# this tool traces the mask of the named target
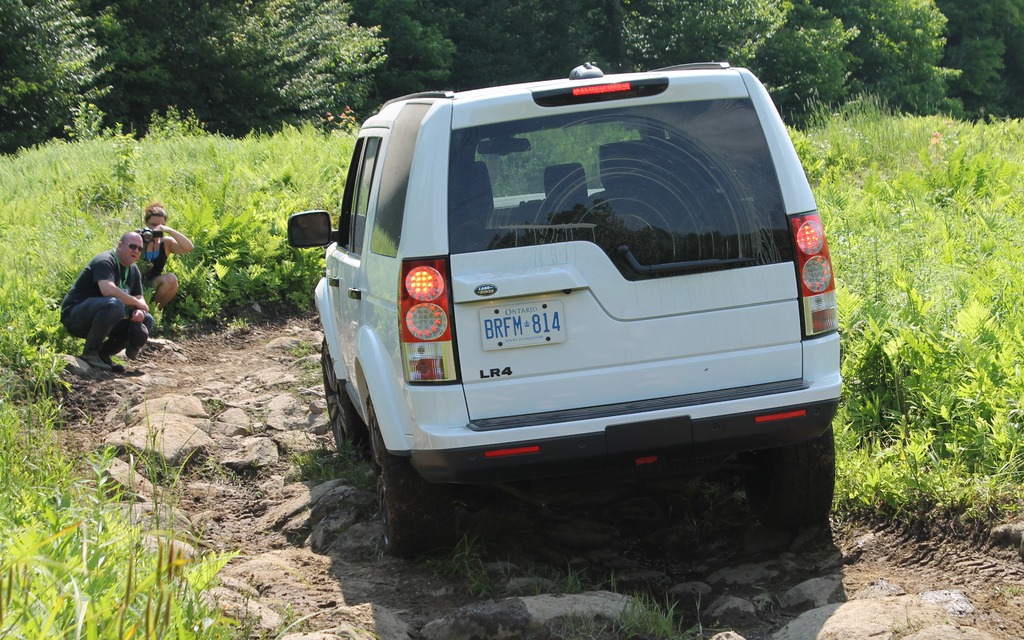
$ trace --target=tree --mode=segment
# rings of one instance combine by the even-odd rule
[[[625,12],[623,25],[626,53],[633,68],[647,69],[682,63],[709,61],[727,61],[737,65],[750,65],[756,58],[757,52],[769,38],[779,30],[785,22],[789,5],[782,0],[730,0],[712,3],[701,0],[624,0]]]
[[[447,24],[447,32],[458,51],[453,63],[453,86],[458,89],[480,87],[534,80],[566,77],[575,66],[588,61],[602,63],[600,39],[609,32],[603,21],[606,13],[604,0],[566,0],[556,3],[543,0],[522,0],[510,3],[482,2],[475,0],[457,0]]]
[[[379,28],[380,35],[385,41],[385,61],[374,74],[371,102],[378,103],[399,96],[422,91],[448,88],[455,54],[455,46],[444,32],[447,10],[428,0],[352,0],[353,18],[357,24]]]
[[[112,119],[136,131],[144,131],[152,115],[173,106],[181,113],[193,113],[207,129],[231,135],[243,135],[255,129],[272,130],[287,122],[313,118],[328,110],[361,107],[369,90],[371,70],[381,62],[381,44],[375,31],[350,25],[350,9],[347,3],[319,0],[101,0],[79,0],[94,21],[97,37],[106,50],[100,61],[108,70],[103,79],[114,87],[98,106]]]
[[[858,30],[847,50],[853,57],[850,91],[854,94],[872,94],[882,97],[893,107],[915,113],[934,113],[951,106],[946,98],[948,82],[956,77],[956,72],[939,66],[943,53],[946,20],[932,0],[817,0],[816,4],[842,20],[845,28]]]
[[[1020,93],[1024,78],[1024,60],[1021,44],[1024,39],[1024,0],[976,0],[970,3],[948,0],[936,0],[936,4],[948,21],[948,38],[942,62],[944,66],[957,70],[961,73],[951,84],[951,94],[962,101],[966,114],[976,117],[986,114],[1024,116],[1024,102]]]
[[[93,63],[99,51],[91,38],[86,20],[77,14],[72,0],[0,0],[0,152],[9,152],[44,141],[60,132],[62,125],[69,120],[72,108],[88,96],[83,93],[98,75]]]
[[[346,3],[317,0],[268,0],[258,5],[244,23],[239,37],[242,69],[252,79],[265,78],[266,89],[272,89],[275,108],[269,109],[263,120],[249,123],[255,127],[273,128],[281,123],[307,120],[331,110],[341,111],[345,106],[363,107],[370,92],[370,73],[384,61],[383,46],[376,28],[364,28],[349,23],[351,9]]]
[[[846,96],[848,90],[847,81],[852,65],[852,56],[845,49],[858,34],[857,28],[846,28],[840,19],[811,4],[809,0],[795,0],[792,9],[787,15],[785,24],[761,44],[751,67],[770,90],[779,109],[789,122],[799,124],[820,104],[836,104]]]

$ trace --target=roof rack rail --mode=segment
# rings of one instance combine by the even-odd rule
[[[450,99],[454,97],[454,92],[450,91],[423,91],[405,95],[388,100],[380,106],[379,110],[393,103],[414,99],[425,99],[429,98],[442,99]]]
[[[714,69],[728,69],[732,67],[729,62],[698,62],[696,63],[686,63],[664,67],[653,70],[654,71],[687,70]]]

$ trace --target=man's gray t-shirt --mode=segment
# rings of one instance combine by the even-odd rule
[[[100,290],[98,283],[103,280],[109,280],[131,296],[141,296],[143,292],[141,273],[138,267],[134,264],[128,267],[121,265],[114,249],[95,256],[78,276],[74,284],[65,296],[61,305],[61,311],[62,317],[69,312],[71,308],[87,298],[104,296]]]

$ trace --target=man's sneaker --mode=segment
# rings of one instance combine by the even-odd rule
[[[115,373],[123,373],[126,371],[125,367],[120,364],[113,362],[111,356],[106,354],[100,354],[99,359],[104,363],[108,365],[110,369]]]
[[[112,371],[112,366],[103,360],[97,351],[87,351],[82,354],[81,359],[91,366],[97,369],[107,371]]]
[[[125,356],[129,359],[133,360],[137,358],[142,348],[142,346],[137,347],[133,346],[128,346],[125,350]]]

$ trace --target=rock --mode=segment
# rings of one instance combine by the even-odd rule
[[[851,600],[861,599],[878,598],[905,595],[906,591],[898,585],[890,583],[883,579],[879,579],[864,588],[853,596]]]
[[[829,604],[845,601],[845,595],[841,573],[827,576],[819,577],[802,582],[787,591],[779,597],[779,605],[785,609],[803,609],[820,607]]]
[[[85,377],[89,375],[93,368],[87,363],[79,357],[67,354],[62,354],[58,357],[65,362],[65,371],[70,374],[79,377]]]
[[[1024,559],[1024,522],[1017,522],[1003,525],[993,528],[990,534],[990,540],[995,543],[1007,546],[1016,547],[1021,558]]]
[[[997,640],[990,635],[974,628],[962,627],[940,626],[942,627],[931,627],[904,637],[902,640]]]
[[[131,451],[145,452],[158,455],[166,465],[174,467],[180,466],[197,454],[206,454],[215,443],[192,419],[171,414],[165,414],[162,420],[148,425],[140,425],[111,433],[104,441],[104,445],[113,447],[120,452]]]
[[[733,567],[727,567],[714,572],[706,578],[707,582],[713,585],[717,583],[732,585],[750,585],[769,580],[777,576],[779,572],[768,566],[770,563],[755,564],[749,563]]]
[[[806,640],[816,638],[835,640],[859,640],[863,638],[882,640],[894,640],[904,637],[909,632],[924,628],[949,626],[946,613],[939,607],[926,603],[918,597],[909,595],[883,598],[856,600],[841,604],[826,605],[804,613],[771,636],[771,640]]]
[[[497,639],[505,638],[514,639],[542,632],[546,626],[558,619],[568,617],[599,618],[610,620],[618,618],[632,601],[630,597],[614,593],[602,591],[577,594],[557,595],[545,595],[483,602],[462,607],[441,619],[430,622],[420,631],[424,640],[474,640],[478,638]]]
[[[334,513],[323,518],[313,526],[312,530],[306,541],[312,550],[316,552],[323,552],[330,548],[343,532],[353,525],[357,519],[356,513],[350,511]]]
[[[275,635],[283,622],[283,618],[275,611],[258,600],[224,587],[217,587],[204,593],[204,597],[230,616],[240,621],[243,627],[247,621],[253,621],[258,629],[271,636]]]
[[[344,616],[351,618],[351,622],[315,632],[290,634],[281,637],[281,640],[408,640],[411,636],[409,626],[388,609],[379,605],[366,604],[343,609]]]
[[[161,555],[166,558],[168,555],[168,547],[170,550],[170,555],[176,558],[191,560],[197,557],[198,553],[194,547],[186,542],[164,536],[152,535],[147,535],[142,540],[142,546],[152,552]]]
[[[151,482],[143,476],[133,466],[115,457],[105,470],[106,477],[124,489],[128,495],[140,500],[152,499],[155,495],[154,488]]]
[[[148,417],[150,423],[158,423],[157,417],[164,414],[174,414],[191,418],[200,418],[205,419],[209,417],[200,399],[192,395],[168,395],[145,401],[129,410],[129,419],[134,423],[145,422]]]
[[[265,422],[269,428],[280,431],[287,431],[305,429],[310,426],[308,406],[289,393],[275,397],[267,406],[268,414]]]
[[[962,617],[973,614],[976,610],[974,606],[962,592],[957,590],[940,590],[938,591],[931,591],[920,594],[921,599],[927,603],[936,605],[941,607],[950,615],[957,617]]]
[[[313,451],[321,448],[321,444],[315,435],[311,433],[303,431],[286,431],[284,432],[271,432],[270,436],[275,443],[282,449],[287,452],[304,452]]]
[[[298,337],[284,336],[282,337],[276,338],[266,345],[267,350],[275,350],[288,352],[292,352],[300,349],[303,347],[303,343]]]
[[[238,472],[250,469],[255,469],[275,464],[280,457],[277,445],[271,438],[263,437],[244,437],[239,443],[239,447],[235,450],[226,454],[220,461],[222,465]]]
[[[292,373],[284,371],[276,367],[269,367],[253,373],[248,376],[265,387],[277,387],[287,385],[294,385],[299,381],[296,375]]]
[[[735,596],[726,595],[720,597],[713,602],[704,613],[704,617],[717,622],[728,621],[728,626],[751,623],[757,619],[757,609],[752,602]]]
[[[252,432],[252,421],[248,414],[241,408],[232,407],[218,415],[212,426],[213,434],[230,437],[248,435]]]
[[[697,581],[692,581],[675,585],[668,590],[669,594],[681,600],[685,599],[699,601],[708,596],[713,592],[711,586],[705,583]]]

